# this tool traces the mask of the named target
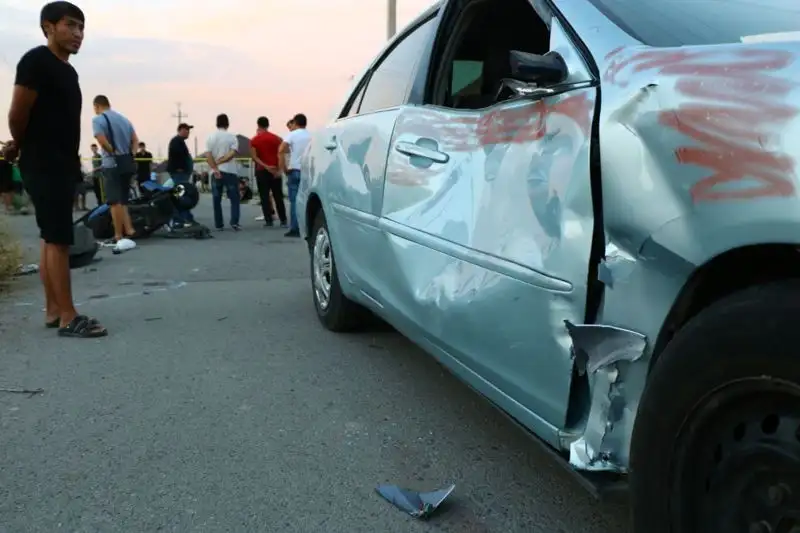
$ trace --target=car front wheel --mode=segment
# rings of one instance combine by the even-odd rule
[[[635,533],[800,533],[800,328],[796,325],[800,311],[800,283],[792,281],[748,289],[709,306],[680,330],[654,364],[638,412],[631,450],[631,493]]]
[[[368,313],[364,308],[349,299],[342,293],[325,213],[321,209],[314,219],[309,246],[311,266],[311,276],[313,299],[318,318],[327,329],[338,332],[352,330],[362,325],[367,317]]]

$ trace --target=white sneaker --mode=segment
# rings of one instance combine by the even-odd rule
[[[265,219],[266,218],[262,215],[263,216],[259,216],[255,217],[255,220],[258,221],[264,221]]]
[[[133,240],[126,238],[122,238],[124,239],[119,240],[114,248],[115,251],[122,252],[128,251],[136,248],[136,244]]]

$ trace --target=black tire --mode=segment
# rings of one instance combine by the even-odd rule
[[[800,342],[800,281],[792,280],[748,289],[721,300],[701,312],[679,331],[654,364],[639,408],[631,446],[630,477],[634,533],[737,533],[741,531],[795,531],[800,509]]]
[[[338,332],[352,331],[363,327],[369,319],[370,312],[358,304],[350,300],[342,293],[327,224],[325,214],[321,209],[315,217],[308,242],[310,257],[312,295],[318,318],[325,328],[331,331]],[[315,247],[322,233],[327,240],[327,253],[330,261],[329,282],[329,293],[327,305],[320,298],[315,281],[315,270],[316,264]]]

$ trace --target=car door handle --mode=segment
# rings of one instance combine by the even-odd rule
[[[337,147],[337,141],[335,136],[334,135],[324,146],[325,149],[331,151],[336,149]]]
[[[449,162],[449,155],[438,150],[426,147],[419,144],[401,141],[395,145],[395,149],[401,153],[413,157],[425,158],[434,162],[443,164]]]

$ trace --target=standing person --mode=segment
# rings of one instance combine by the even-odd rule
[[[150,180],[153,155],[147,150],[144,142],[139,142],[136,154],[137,171],[136,175],[137,187],[140,193],[144,193],[143,184]]]
[[[283,139],[269,131],[269,119],[263,116],[257,119],[257,134],[250,140],[250,154],[256,165],[255,174],[265,226],[273,226],[272,213],[270,201],[271,192],[280,221],[281,227],[288,228],[285,205],[283,197],[281,174],[279,173],[278,152]]]
[[[179,123],[177,130],[177,135],[170,140],[168,147],[167,171],[170,175],[171,180],[175,185],[189,183],[193,166],[193,159],[186,144],[186,140],[189,136],[193,126],[185,123]],[[173,223],[173,228],[187,227],[196,224],[193,215],[190,210],[177,211]]]
[[[216,119],[217,131],[211,134],[208,138],[206,146],[206,155],[208,164],[212,171],[212,194],[215,228],[220,231],[224,228],[224,224],[221,203],[223,191],[225,191],[229,199],[231,208],[230,222],[231,228],[235,231],[239,231],[240,205],[239,179],[235,159],[238,149],[238,141],[235,135],[229,132],[229,117],[225,114],[219,114]]]
[[[97,320],[78,314],[72,299],[68,248],[73,244],[72,209],[76,174],[82,172],[79,152],[81,125],[82,95],[76,70],[69,64],[70,56],[78,52],[84,37],[84,14],[77,6],[64,0],[45,4],[40,13],[40,27],[47,39],[47,44],[29,50],[18,63],[8,121],[13,142],[5,147],[3,157],[12,160],[20,153],[20,165],[25,188],[35,208],[41,241],[40,275],[45,295],[45,325],[57,329],[61,337],[98,337],[107,335],[107,331]]]
[[[99,148],[97,144],[91,144],[92,160],[91,158],[92,170],[92,188],[97,201],[97,207],[105,203],[103,191],[102,178],[102,156],[99,151]]]
[[[279,164],[285,166],[286,170],[290,209],[290,222],[289,231],[284,235],[288,237],[300,237],[296,208],[296,199],[301,179],[301,158],[304,151],[310,142],[310,135],[306,129],[307,119],[304,114],[297,114],[290,122],[293,128],[280,145],[279,154]],[[286,165],[286,155],[290,161]]]
[[[93,101],[95,116],[92,120],[93,134],[102,150],[103,186],[106,201],[110,206],[114,232],[113,242],[117,243],[125,238],[130,239],[136,234],[127,207],[131,192],[131,181],[136,170],[133,155],[138,144],[138,139],[132,123],[122,114],[112,109],[109,99],[104,95],[97,95]]]

